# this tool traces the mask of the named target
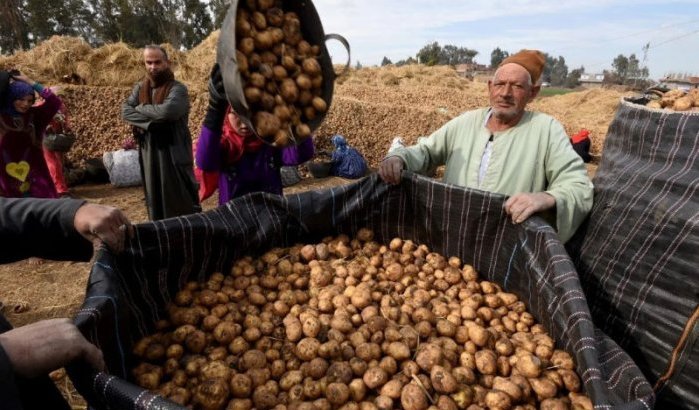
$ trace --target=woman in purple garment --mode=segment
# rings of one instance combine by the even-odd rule
[[[44,131],[61,104],[61,100],[47,88],[23,75],[13,75],[0,110],[0,196],[13,197],[57,198],[58,196],[43,155],[42,140]],[[36,90],[46,102],[38,107],[33,107]]]
[[[205,185],[211,180],[210,173],[218,173],[219,204],[223,204],[232,199],[252,192],[265,192],[282,195],[281,166],[291,166],[298,165],[312,158],[314,151],[312,138],[305,139],[300,145],[280,148],[269,145],[260,140],[244,122],[228,106],[222,130],[215,133],[203,124],[196,148],[196,163],[204,176],[199,182]],[[205,197],[212,194],[216,187],[204,187]]]

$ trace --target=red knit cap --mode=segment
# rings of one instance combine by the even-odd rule
[[[499,66],[500,68],[505,64],[512,63],[520,65],[528,71],[531,77],[532,84],[536,84],[538,81],[543,71],[546,60],[544,54],[537,50],[530,50],[524,49],[510,56],[503,60]]]

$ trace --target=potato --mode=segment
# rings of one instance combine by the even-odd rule
[[[346,384],[349,384],[354,377],[354,374],[349,364],[345,362],[336,361],[331,363],[328,368],[326,375],[328,382],[338,382]]]
[[[481,326],[477,325],[472,325],[469,329],[468,333],[470,340],[478,346],[483,347],[487,345],[491,338],[491,334],[486,329]]]
[[[363,375],[363,380],[366,386],[370,389],[375,389],[382,386],[387,382],[389,377],[387,372],[382,368],[377,366],[369,368]]]
[[[232,372],[230,368],[222,361],[214,361],[207,363],[200,369],[200,376],[204,379],[221,379],[228,384]]]
[[[305,74],[299,74],[296,78],[296,83],[300,90],[309,90],[312,88],[312,84],[311,80],[309,76]]]
[[[262,351],[256,350],[247,350],[242,356],[240,360],[239,366],[242,371],[245,371],[251,369],[259,369],[264,368],[267,364],[266,356]]]
[[[511,398],[513,403],[517,403],[523,399],[523,393],[521,388],[514,382],[506,378],[497,376],[493,380],[492,387],[494,390],[498,390],[504,392]]]
[[[387,349],[386,353],[395,359],[395,360],[400,361],[405,360],[411,357],[411,353],[409,347],[405,343],[401,342],[390,342]]]
[[[574,406],[575,410],[593,410],[593,405],[589,397],[583,394],[579,393],[570,392],[568,395],[572,405]]]
[[[309,361],[313,359],[317,356],[321,343],[315,338],[310,337],[306,337],[299,341],[296,347],[296,354],[298,358],[304,361]]]
[[[249,57],[252,55],[255,49],[255,40],[251,37],[246,37],[239,40],[238,43],[237,49],[243,53],[245,55]]]
[[[222,408],[227,402],[230,394],[228,386],[226,382],[220,379],[209,379],[203,381],[196,389],[194,396],[194,402],[200,404],[202,409],[209,409],[213,410]]]
[[[511,409],[512,405],[512,401],[509,395],[504,392],[496,390],[493,390],[486,393],[485,398],[485,404],[488,409],[499,410],[507,410]]]
[[[496,372],[496,365],[497,355],[493,351],[486,349],[480,350],[475,353],[475,360],[476,368],[481,374],[490,375],[494,375]]]
[[[303,380],[303,373],[299,370],[294,370],[285,373],[279,381],[279,386],[282,390],[286,391],[290,390],[293,386],[301,384]]]
[[[558,369],[557,371],[560,375],[562,379],[564,385],[566,389],[570,392],[578,393],[581,389],[581,383],[580,379],[577,374],[573,371],[568,369]]]
[[[546,399],[555,397],[557,393],[557,388],[554,382],[547,378],[543,377],[541,378],[529,378],[528,380],[539,401],[542,401]]]
[[[441,366],[433,366],[430,372],[430,379],[434,390],[440,393],[447,394],[455,392],[457,389],[458,385],[457,381],[453,375],[448,370]]]
[[[375,407],[381,410],[391,410],[394,408],[393,404],[393,400],[389,397],[381,395],[379,395],[374,399]]]
[[[295,133],[298,137],[303,139],[306,138],[310,137],[311,133],[310,127],[306,124],[298,124],[295,129]]]
[[[257,387],[254,391],[252,399],[255,408],[260,409],[270,409],[277,404],[277,394],[273,389],[266,385]]]
[[[392,399],[396,399],[400,398],[402,390],[404,384],[401,380],[397,379],[392,379],[383,385],[380,390],[380,394],[384,396],[390,397]]]
[[[284,14],[282,10],[276,7],[271,7],[266,10],[265,14],[267,22],[269,26],[279,27],[283,24],[284,18]]]
[[[441,365],[444,358],[443,352],[440,347],[434,344],[430,343],[425,344],[420,346],[417,353],[415,361],[422,370],[427,372],[431,370],[435,365]]]
[[[567,352],[560,350],[555,350],[550,360],[551,360],[552,365],[562,369],[574,370],[575,368],[573,360],[571,356]]]
[[[350,389],[346,384],[337,382],[329,383],[326,389],[326,396],[327,400],[334,405],[338,406],[346,403],[349,398],[350,394]]]
[[[254,117],[254,123],[255,129],[259,136],[263,138],[274,136],[279,130],[281,126],[280,120],[275,116],[267,112],[261,111],[263,112],[257,112]]]
[[[568,410],[570,407],[563,401],[559,399],[545,399],[540,403],[539,410]]]
[[[537,357],[531,354],[525,353],[519,355],[515,367],[520,374],[528,378],[535,378],[539,377],[542,371],[542,367],[541,360]]]
[[[136,381],[138,385],[144,388],[149,390],[153,390],[157,389],[160,383],[161,377],[160,373],[153,372],[144,373],[140,374],[136,377]]]
[[[404,410],[424,410],[428,408],[428,400],[424,392],[420,387],[413,383],[410,383],[403,387],[401,394],[401,404]]]

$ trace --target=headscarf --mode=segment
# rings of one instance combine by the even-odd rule
[[[221,142],[224,159],[224,163],[228,164],[232,164],[238,161],[244,153],[259,151],[263,143],[252,131],[250,134],[244,137],[237,132],[229,120],[229,114],[232,110],[230,104],[226,109]]]
[[[343,136],[338,134],[338,135],[333,136],[331,140],[332,144],[334,145],[336,150],[341,151],[343,151],[347,149],[347,144],[346,140]]]
[[[530,50],[524,49],[506,58],[500,63],[499,68],[506,64],[511,63],[518,64],[527,70],[531,77],[531,81],[533,85],[536,85],[543,71],[546,61],[544,54],[537,50]]]
[[[10,83],[7,91],[7,95],[4,102],[2,109],[2,114],[7,114],[13,116],[17,116],[21,114],[15,110],[14,101],[21,99],[29,95],[34,96],[34,90],[32,86],[22,81],[14,81]]]

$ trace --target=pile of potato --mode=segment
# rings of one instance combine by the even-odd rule
[[[307,123],[328,110],[327,102],[321,97],[323,81],[321,66],[318,60],[321,50],[319,45],[312,45],[302,37],[300,20],[296,12],[283,12],[280,0],[246,0],[239,3],[236,16],[236,55],[238,66],[244,85],[244,96],[251,109],[253,126],[260,137],[273,142],[276,146],[284,146],[295,140],[299,141],[309,137],[312,131]]]
[[[157,332],[138,341],[133,350],[140,362],[132,371],[136,383],[176,402],[197,409],[319,409],[393,409],[420,410],[429,409],[592,409],[591,400],[583,394],[571,355],[555,348],[555,343],[514,294],[505,292],[493,282],[479,281],[475,270],[455,257],[446,258],[408,240],[394,239],[386,246],[373,241],[373,231],[361,229],[354,240],[345,235],[325,238],[321,243],[272,249],[257,259],[247,256],[235,262],[229,275],[215,273],[204,283],[189,282],[168,307],[169,319],[156,323]]]
[[[694,88],[688,91],[688,92],[681,89],[676,89],[663,93],[651,93],[650,96],[654,98],[645,105],[650,108],[661,109],[661,108],[674,110],[675,111],[694,111],[699,110],[699,89]]]

